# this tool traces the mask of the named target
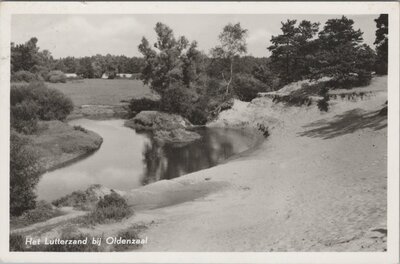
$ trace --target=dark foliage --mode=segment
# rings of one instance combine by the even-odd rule
[[[272,89],[251,75],[247,74],[241,74],[235,76],[232,86],[235,94],[240,100],[249,102],[250,101],[256,97],[259,92],[264,92],[272,90]]]
[[[20,70],[11,74],[11,82],[26,82],[28,83],[32,81],[36,81],[43,80],[41,76],[31,72],[23,70]]]
[[[375,20],[377,29],[375,34],[376,38],[374,43],[376,46],[377,55],[377,59],[375,65],[375,70],[377,74],[387,74],[388,66],[388,33],[389,29],[388,20],[388,14],[380,14],[380,16],[376,19]]]
[[[71,100],[62,93],[52,88],[48,88],[43,82],[34,82],[27,85],[12,85],[10,93],[11,111],[11,124],[17,131],[25,133],[31,133],[35,131],[35,121],[39,119],[42,120],[64,120],[73,109],[73,104]]]
[[[263,124],[259,124],[258,122],[257,127],[257,129],[262,133],[265,138],[269,137],[270,135],[268,127]]]
[[[94,224],[98,223],[102,223],[112,221],[119,221],[123,219],[132,215],[133,213],[132,209],[128,205],[125,199],[114,191],[110,194],[105,196],[99,200],[94,210],[90,214],[87,219],[88,222]]]
[[[29,140],[23,136],[18,134],[13,130],[11,130],[10,143],[10,214],[13,216],[20,216],[25,211],[34,208],[36,204],[35,199],[36,199],[35,188],[39,180],[39,176],[41,171],[41,167],[38,163],[38,155],[29,144]]]
[[[142,98],[134,98],[129,101],[129,104],[130,116],[133,117],[138,113],[142,111],[157,110],[159,110],[160,106],[160,104],[159,100],[144,97]]]

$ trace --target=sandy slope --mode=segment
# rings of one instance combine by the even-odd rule
[[[387,100],[385,92],[380,92],[366,100],[350,101],[332,101],[330,113],[320,113],[316,107],[286,108],[279,104],[273,104],[268,98],[259,98],[250,103],[236,102],[233,109],[222,113],[219,119],[213,126],[252,126],[263,122],[271,127],[271,136],[259,149],[249,155],[222,165],[178,178],[171,182],[197,185],[205,181],[223,183],[225,187],[205,197],[172,206],[138,212],[130,221],[153,223],[141,236],[148,236],[149,243],[141,250],[146,251],[377,251],[383,251],[386,247],[386,148],[386,117],[378,116],[377,112]],[[386,86],[386,78],[374,80],[373,85]],[[111,232],[119,226],[114,225],[102,230]]]

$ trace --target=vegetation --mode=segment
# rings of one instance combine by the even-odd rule
[[[37,204],[35,208],[24,212],[21,216],[17,217],[11,217],[11,222],[10,220],[11,227],[16,228],[18,228],[30,225],[39,222],[45,221],[54,217],[56,217],[62,215],[61,211],[57,209],[53,209],[52,205],[42,200],[42,201],[37,202]]]
[[[28,139],[12,130],[11,129],[10,146],[10,216],[20,216],[25,211],[35,208],[36,204],[36,196],[34,189],[39,180],[41,168],[38,162],[38,155],[31,146]]]
[[[53,83],[59,83],[57,82],[65,83],[67,79],[66,75],[61,71],[57,70],[54,70],[49,72],[46,77],[46,81]]]
[[[374,43],[376,47],[377,56],[375,64],[375,70],[377,74],[387,75],[388,65],[388,30],[389,32],[388,25],[388,14],[382,14],[376,19],[375,20],[377,29],[375,35],[376,35],[376,39]]]
[[[86,222],[90,224],[103,223],[113,221],[119,221],[132,215],[133,213],[132,209],[128,205],[125,199],[113,190],[112,193],[104,196],[97,202],[96,207],[92,211],[87,217]]]
[[[130,116],[133,117],[138,113],[141,111],[158,110],[159,110],[160,106],[158,105],[160,104],[158,99],[155,99],[144,97],[140,98],[134,98],[130,100],[129,104]]]
[[[75,73],[84,78],[100,78],[104,74],[110,76],[114,76],[118,73],[139,73],[143,65],[143,59],[134,57],[130,58],[123,56],[115,56],[108,54],[104,56],[98,54],[94,56],[80,58],[68,57],[55,60],[47,49],[42,51],[37,47],[38,39],[34,37],[25,43],[16,45],[11,42],[11,77],[12,81],[46,80],[50,82],[65,82],[66,79],[62,73]],[[29,72],[36,77],[29,76],[23,73]]]
[[[66,83],[48,83],[47,86],[55,89],[61,92],[70,98],[75,106],[90,105],[107,105],[116,106],[121,104],[121,101],[126,101],[133,97],[142,97],[150,93],[150,89],[139,80],[121,79],[108,80],[98,79],[85,79],[83,80],[69,81]]]
[[[243,29],[239,23],[235,24],[229,24],[224,27],[222,32],[218,37],[221,43],[220,45],[211,50],[212,57],[217,58],[226,63],[226,67],[224,68],[229,68],[228,73],[222,70],[221,75],[226,84],[225,94],[227,95],[232,81],[234,77],[234,71],[233,66],[235,58],[247,52],[247,46],[246,41],[247,33],[247,29]],[[229,76],[227,78],[224,76]]]
[[[71,100],[63,94],[56,90],[49,88],[42,82],[33,82],[26,85],[12,85],[10,90],[11,120],[11,127],[15,129],[18,132],[26,134],[34,133],[37,129],[37,120],[64,120],[73,109],[73,105]]]

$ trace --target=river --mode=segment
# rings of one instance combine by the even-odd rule
[[[200,128],[195,131],[202,135],[201,139],[183,146],[175,145],[161,145],[154,141],[148,134],[138,133],[134,130],[123,125],[124,120],[120,119],[106,120],[96,120],[80,119],[71,121],[70,125],[79,125],[98,134],[103,137],[103,143],[98,151],[85,158],[65,167],[45,173],[41,178],[37,187],[38,198],[50,201],[77,190],[83,190],[93,184],[100,184],[109,188],[121,190],[129,190],[164,179],[170,179],[214,166],[238,154],[255,146],[255,138],[242,130],[219,128]]]

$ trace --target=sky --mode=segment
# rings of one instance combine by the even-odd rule
[[[280,33],[281,22],[290,19],[297,19],[298,22],[304,19],[321,23],[320,30],[328,19],[341,17],[341,15],[295,15],[275,14],[247,15],[225,14],[221,15],[205,14],[175,15],[171,14],[121,15],[48,15],[44,14],[36,15],[24,15],[13,15],[11,26],[11,41],[17,44],[24,43],[32,37],[38,37],[38,45],[41,50],[46,49],[50,51],[54,58],[70,56],[80,57],[100,54],[125,55],[129,57],[136,56],[141,56],[137,48],[144,35],[152,44],[156,38],[154,27],[157,22],[165,23],[173,30],[176,37],[184,35],[189,41],[197,40],[199,49],[208,54],[210,49],[218,44],[218,35],[226,24],[240,22],[243,28],[248,29],[247,43],[248,47],[248,54],[257,57],[263,57],[271,55],[267,49],[270,44],[271,37]],[[345,15],[349,18],[354,19],[354,29],[361,29],[365,43],[373,47],[376,27],[374,20],[380,15]]]

